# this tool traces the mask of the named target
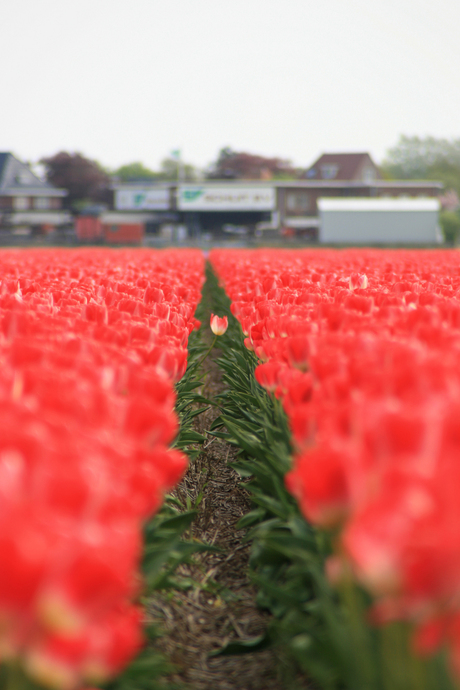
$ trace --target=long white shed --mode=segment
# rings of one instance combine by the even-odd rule
[[[443,240],[439,228],[439,201],[434,198],[319,198],[318,205],[320,219],[319,238],[320,243],[329,244],[374,245],[418,245],[439,243]]]

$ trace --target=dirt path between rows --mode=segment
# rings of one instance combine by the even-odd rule
[[[165,634],[155,643],[177,669],[167,680],[193,690],[280,690],[284,687],[279,676],[279,661],[274,649],[244,655],[209,658],[209,654],[220,648],[230,640],[240,640],[255,637],[265,631],[269,615],[256,607],[256,592],[248,577],[249,544],[243,542],[244,532],[235,530],[236,523],[251,507],[248,493],[241,485],[241,479],[229,466],[236,451],[225,442],[210,436],[199,455],[176,490],[176,494],[185,505],[186,494],[194,507],[201,496],[198,507],[198,517],[193,524],[193,536],[219,548],[222,552],[201,554],[194,558],[194,564],[180,566],[178,573],[193,580],[193,586],[187,591],[174,590],[174,594],[157,595],[151,600],[150,611],[154,621],[160,625]],[[215,360],[218,356],[218,350],[214,349],[203,366],[207,372],[203,394],[211,400],[223,389],[220,372]],[[218,415],[216,408],[211,408],[196,418],[196,430],[204,434]]]

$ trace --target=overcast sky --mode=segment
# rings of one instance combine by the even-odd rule
[[[0,151],[11,151],[24,160],[34,161],[62,150],[79,152],[112,168],[136,160],[154,168],[174,149],[181,148],[183,159],[201,167],[214,160],[222,147],[291,159],[298,166],[306,167],[324,151],[369,151],[378,163],[401,134],[453,138],[460,138],[460,0],[227,0],[0,0]]]

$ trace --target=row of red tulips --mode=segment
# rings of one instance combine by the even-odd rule
[[[142,551],[141,537],[144,520],[159,508],[164,493],[178,481],[187,465],[184,455],[167,447],[177,432],[174,384],[186,369],[188,335],[197,325],[194,315],[204,277],[202,254],[194,251],[155,252],[46,250],[2,253],[0,257],[0,541],[0,663],[18,659],[29,676],[51,687],[75,688],[85,681],[101,681],[118,672],[141,647],[140,610],[132,603],[140,590],[139,564]]]
[[[408,620],[415,625],[414,646],[419,653],[428,653],[447,643],[453,668],[460,676],[460,256],[452,251],[353,251],[257,252],[213,250],[211,261],[232,302],[232,311],[241,323],[247,347],[255,351],[260,363],[256,370],[257,381],[281,400],[290,422],[295,448],[293,469],[286,477],[287,488],[296,497],[306,518],[318,526],[336,529],[336,554],[329,562],[329,576],[335,580],[350,571],[374,595],[373,621]]]

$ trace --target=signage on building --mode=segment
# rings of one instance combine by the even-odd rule
[[[178,206],[179,210],[202,211],[269,211],[275,209],[275,187],[232,186],[183,185],[178,188]]]
[[[140,188],[132,188],[128,190],[118,189],[115,193],[115,208],[118,210],[170,210],[170,198],[169,189],[165,188],[158,189]]]

